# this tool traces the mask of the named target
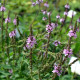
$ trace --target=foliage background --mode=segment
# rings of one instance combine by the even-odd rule
[[[16,12],[19,18],[19,25],[17,27],[20,31],[23,36],[24,37],[20,36],[19,32],[17,33],[16,40],[16,45],[17,43],[16,50],[16,59],[14,60],[12,59],[13,55],[13,51],[11,47],[10,50],[10,58],[7,57],[6,52],[2,53],[1,50],[1,41],[0,44],[0,80],[39,80],[39,76],[40,78],[41,76],[42,80],[52,80],[53,72],[52,74],[53,66],[52,68],[53,62],[54,58],[55,60],[55,55],[62,50],[67,43],[68,41],[68,36],[66,36],[68,32],[66,29],[66,28],[69,24],[70,18],[68,17],[66,25],[63,28],[61,35],[57,34],[59,33],[60,25],[58,26],[57,30],[55,30],[53,31],[51,36],[49,50],[48,55],[47,64],[45,64],[45,66],[42,66],[43,59],[41,58],[45,56],[40,56],[39,51],[43,52],[40,54],[42,54],[46,51],[41,48],[43,48],[43,44],[47,42],[48,41],[44,38],[46,33],[45,31],[45,27],[47,23],[48,25],[48,21],[46,22],[42,21],[43,14],[40,12],[39,11],[39,6],[31,7],[31,1],[29,0],[5,0],[5,6],[7,9],[4,15],[4,20],[7,17],[8,13],[9,10],[10,12],[10,16],[12,21],[13,20],[15,16],[15,14]],[[80,0],[47,0],[49,2],[50,8],[49,7],[48,11],[52,11],[51,19],[53,23],[54,22],[56,21],[56,16],[59,12],[60,14],[60,16],[63,17],[64,7],[64,5],[68,2],[72,10],[73,10],[77,11],[77,15],[75,17],[73,21],[73,24],[75,24],[75,21],[79,18],[80,14]],[[29,50],[25,51],[27,52],[23,51],[22,43],[23,44],[24,44],[24,40],[26,40],[29,35],[30,31],[29,32],[29,27],[32,22],[34,19],[35,17],[36,19],[33,24],[33,33],[37,39],[37,41],[36,50],[34,47],[33,52],[33,78],[31,78],[30,73],[29,56]],[[67,68],[61,76],[56,79],[57,80],[80,80],[80,75],[79,75],[72,73],[71,72],[70,68],[71,67]],[[73,56],[79,56],[80,54],[80,32],[78,32],[77,35],[77,40],[73,39],[73,43],[71,47],[73,50]],[[62,45],[58,47],[54,48],[56,47],[52,44],[55,40],[57,40],[61,41]],[[9,27],[8,32],[12,32],[11,31],[16,28],[15,27],[12,22],[9,25]],[[8,70],[11,69],[13,70],[13,74],[10,74]],[[5,29],[4,31],[4,41],[5,39]],[[11,41],[9,38],[9,42],[11,45]],[[68,64],[69,59],[66,64],[64,65],[68,65]],[[6,25],[4,22],[4,26],[6,27]],[[41,7],[40,10],[44,8],[42,7]],[[0,18],[1,16],[1,11],[0,13]],[[46,68],[44,67],[47,66],[49,66]],[[1,36],[0,34],[0,38],[1,40]],[[39,71],[41,71],[40,73],[39,75]],[[51,59],[49,58],[50,56],[51,58]],[[13,64],[16,63],[16,65]],[[39,14],[38,16],[36,15]],[[1,30],[0,33],[1,35]],[[37,0],[33,0],[35,1]],[[43,6],[42,4],[41,6]],[[1,24],[0,26],[1,28]],[[9,46],[11,46],[10,44]],[[19,51],[20,49],[20,53]],[[1,0],[0,1],[1,3]],[[5,46],[4,47],[5,49]]]

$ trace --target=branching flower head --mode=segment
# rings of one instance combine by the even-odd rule
[[[26,46],[28,49],[33,48],[36,43],[36,40],[34,36],[29,36],[26,42],[27,42]]]
[[[54,70],[51,72],[58,74],[56,75],[60,76],[62,71],[61,69],[61,66],[55,63],[54,66]]]

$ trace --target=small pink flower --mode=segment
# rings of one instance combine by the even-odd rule
[[[70,24],[69,29],[73,29],[73,26],[71,25]]]
[[[24,45],[23,49],[26,50],[26,47]]]
[[[37,4],[34,2],[32,2],[32,6],[35,6]]]
[[[79,19],[76,21],[80,23],[80,16]]]
[[[10,18],[6,18],[5,21],[5,23],[8,23],[9,22],[10,24],[11,20]]]
[[[58,74],[56,75],[60,76],[62,72],[61,67],[61,66],[55,63],[54,66],[54,70],[51,72]]]
[[[1,6],[0,11],[5,11],[7,9],[3,6]]]
[[[72,49],[67,50],[69,49],[64,49],[63,52],[64,55],[69,57],[70,58],[72,53]]]
[[[34,47],[34,44],[36,44],[36,40],[34,36],[29,36],[26,42],[27,42],[26,47],[29,49]]]
[[[43,14],[43,15],[47,14],[47,11],[45,10],[41,10]]]
[[[60,19],[60,15],[57,15],[56,18],[59,19]]]
[[[45,3],[44,4],[45,7],[49,7],[49,5],[47,2]]]
[[[11,38],[15,36],[16,36],[16,31],[15,30],[9,33],[9,37]]]
[[[57,25],[59,24],[55,23],[55,27],[59,26]]]
[[[69,9],[70,7],[68,3],[67,5],[66,3],[65,8]]]
[[[37,4],[43,3],[43,0],[37,0],[36,3]]]
[[[48,17],[50,14],[51,16],[51,12],[47,12]]]
[[[56,41],[58,40],[54,41],[53,45],[54,44],[56,46],[57,46],[62,43],[59,42],[61,41]]]
[[[77,29],[78,33],[79,31],[79,26]]]
[[[77,38],[76,32],[72,30],[70,30],[68,34],[69,37],[72,37]]]
[[[13,71],[12,68],[11,70],[10,68],[9,73],[11,73],[12,75]]]
[[[53,23],[46,25],[46,30],[49,34],[52,30],[53,32],[54,27],[55,29],[55,24]]]
[[[17,25],[17,20],[15,18],[13,21],[14,26],[15,25]]]
[[[42,18],[43,22],[44,21],[48,19],[45,17]]]
[[[67,17],[68,13],[69,12],[64,12],[64,16],[65,14]]]
[[[64,22],[64,20],[66,19],[62,18],[61,17],[60,22]]]

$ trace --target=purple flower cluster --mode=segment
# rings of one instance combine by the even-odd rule
[[[37,0],[36,3],[37,4],[43,3],[43,0]]]
[[[5,11],[7,9],[3,6],[1,6],[0,9],[0,11]]]
[[[44,21],[48,19],[45,17],[42,18],[43,22]]]
[[[54,70],[51,72],[58,74],[56,75],[60,76],[62,71],[61,69],[61,66],[55,63],[54,66]]]
[[[60,20],[61,23],[65,21],[64,20],[66,19],[62,18]]]
[[[47,14],[47,11],[45,10],[41,10],[43,14],[43,15]]]
[[[47,12],[48,17],[50,14],[51,16],[51,12]]]
[[[52,43],[56,46],[57,46],[62,43],[59,42],[61,41],[57,41],[57,40]]]
[[[9,37],[11,38],[15,36],[16,36],[16,30],[13,31],[9,33]]]
[[[64,49],[63,52],[64,55],[69,57],[70,58],[72,53],[72,49]]]
[[[70,30],[68,34],[69,37],[72,37],[77,38],[76,32],[72,30]]]
[[[44,4],[45,7],[49,7],[49,5],[47,2],[45,3]]]
[[[26,47],[29,49],[34,47],[34,44],[36,44],[36,40],[34,36],[29,36],[26,42],[27,42]]]
[[[55,24],[53,23],[46,25],[46,30],[49,34],[52,30],[53,32],[54,27],[55,29]]]
[[[73,29],[73,26],[71,25],[70,24],[69,29]]]
[[[59,19],[60,19],[60,15],[57,15],[56,18]]]
[[[13,71],[12,68],[11,70],[10,68],[9,73],[11,73],[12,75]]]
[[[43,0],[36,0],[36,2],[33,2],[32,0],[32,6],[35,6],[37,4],[43,3]]]
[[[65,7],[67,9],[71,8],[70,7],[69,4],[66,4]]]
[[[5,23],[11,22],[11,19],[9,17],[5,19]]]
[[[68,13],[69,12],[64,12],[64,16],[65,14],[67,17]]]
[[[17,20],[15,18],[13,21],[14,26],[15,25],[17,25]]]
[[[80,16],[79,19],[77,20],[80,24]]]
[[[32,6],[35,6],[37,4],[34,2],[32,2]]]

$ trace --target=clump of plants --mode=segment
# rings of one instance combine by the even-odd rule
[[[26,30],[22,32],[21,31],[19,27],[21,24],[20,18],[23,18],[17,13],[13,13],[9,10],[6,7],[6,5],[5,0],[3,0],[1,4],[0,10],[1,16],[1,20],[0,18],[1,24],[0,34],[1,36],[1,44],[0,49],[1,47],[0,56],[0,80],[59,80],[59,78],[60,78],[67,73],[69,68],[70,70],[70,66],[76,62],[79,58],[73,61],[72,63],[68,64],[70,58],[74,53],[72,47],[73,43],[74,44],[77,37],[77,33],[79,33],[80,22],[80,18],[75,21],[75,23],[73,23],[74,17],[74,11],[71,16],[72,16],[71,19],[68,20],[68,12],[70,9],[70,5],[67,3],[64,7],[65,10],[64,13],[63,17],[60,16],[60,13],[56,14],[55,21],[54,18],[52,16],[52,11],[49,10],[49,3],[42,0],[36,0],[35,2],[32,0],[31,1],[31,3],[30,8],[31,6],[34,10],[37,6],[39,8],[35,14],[35,18],[31,21],[30,25],[29,23]],[[36,22],[38,17],[42,18],[41,23],[45,26],[42,26],[37,23]],[[14,18],[9,16],[12,14],[14,15]],[[11,30],[10,27],[12,24],[13,28]],[[42,27],[37,27],[35,28],[36,24],[37,25]],[[5,13],[7,13],[7,15],[5,18]],[[24,21],[25,23],[27,22],[25,21]],[[25,13],[24,15],[26,15]],[[63,37],[65,38],[62,38]],[[62,40],[63,39],[65,40]]]

